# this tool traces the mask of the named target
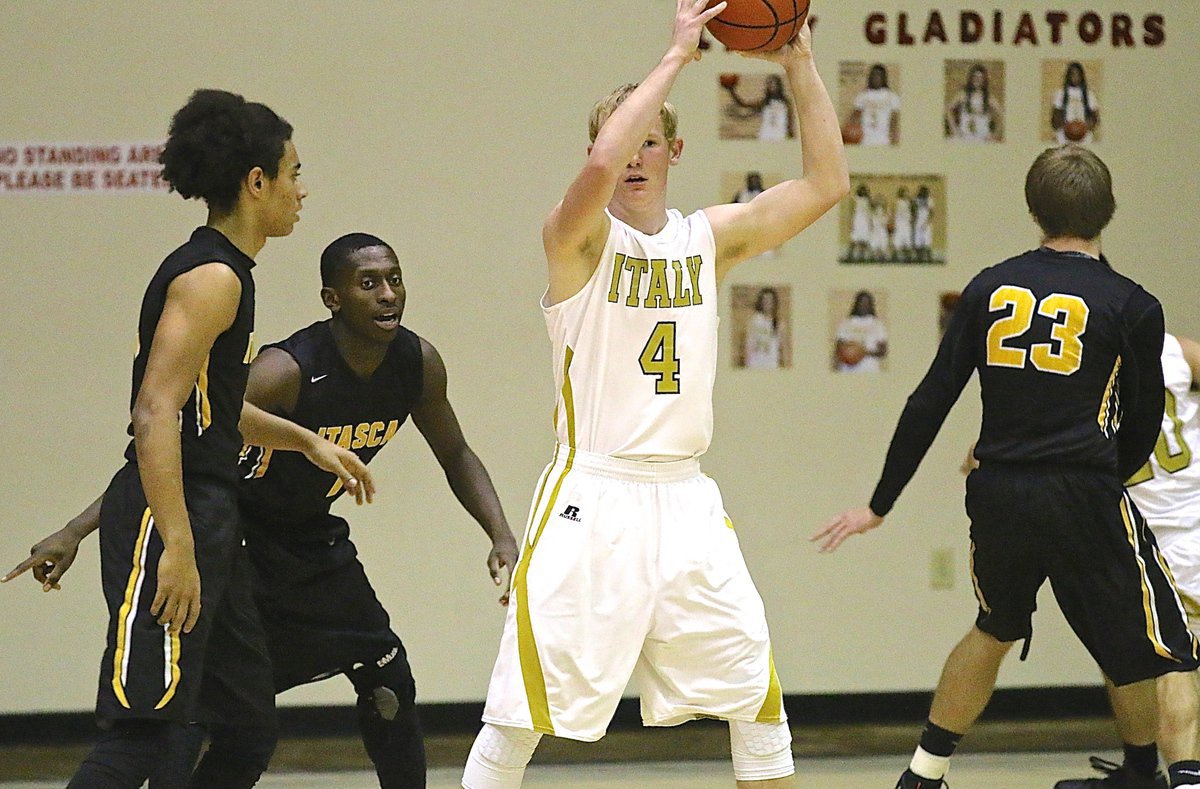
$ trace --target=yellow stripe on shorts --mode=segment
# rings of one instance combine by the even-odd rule
[[[1145,561],[1141,555],[1139,548],[1140,541],[1136,533],[1135,526],[1128,507],[1128,493],[1123,493],[1119,504],[1120,512],[1126,528],[1128,540],[1138,565],[1143,598],[1143,606],[1146,623],[1146,634],[1156,653],[1162,657],[1178,661],[1178,659],[1163,642],[1156,609],[1154,591],[1149,582]]]
[[[127,584],[124,597],[117,619],[116,647],[114,655],[112,686],[115,694],[121,705],[127,709],[131,708],[124,689],[124,677],[133,620],[136,615],[135,608],[144,575],[144,552],[147,534],[153,523],[151,511],[148,506],[144,511],[137,536],[130,575]]]
[[[773,650],[769,654],[769,665],[770,675],[768,689],[762,706],[756,718],[756,722],[763,723],[779,723],[782,715],[782,690],[773,659]]]

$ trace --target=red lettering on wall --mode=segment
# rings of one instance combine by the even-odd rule
[[[1051,26],[1050,41],[1054,44],[1060,44],[1062,40],[1062,31],[1063,27],[1069,19],[1069,14],[1059,11],[1052,11],[1046,13],[1046,22]]]
[[[930,12],[923,40],[923,43],[928,44],[932,40],[938,40],[943,43],[947,43],[948,40],[941,14],[936,9]]]
[[[887,43],[887,18],[885,14],[881,13],[871,13],[866,20],[864,30],[864,34],[868,42],[874,45],[879,45]]]
[[[907,24],[908,22],[908,16],[906,12],[900,12],[898,15],[898,26],[897,41],[900,45],[909,46],[915,43],[915,38],[909,33]]]
[[[964,11],[960,13],[960,41],[963,43],[975,43],[979,42],[983,34],[983,19],[978,13],[971,11]]]
[[[1165,41],[1165,22],[1164,17],[1160,14],[1152,14],[1145,17],[1144,22],[1145,34],[1143,37],[1143,43],[1148,46],[1153,47],[1160,47]]]
[[[1038,43],[1036,29],[1031,15],[1027,12],[1022,14],[1013,41],[1014,45],[1018,45],[1027,42],[1036,47]]]
[[[1080,17],[1078,24],[1078,30],[1081,40],[1088,45],[1096,43],[1103,35],[1103,23],[1099,15],[1094,12],[1087,12]]]
[[[1002,43],[1003,39],[1002,31],[1003,23],[1003,12],[996,9],[993,13],[993,33],[992,37],[993,43]]]

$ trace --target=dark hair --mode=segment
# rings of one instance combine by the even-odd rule
[[[990,77],[985,66],[977,62],[969,68],[964,90],[964,99],[956,109],[956,118],[960,124],[962,114],[970,109],[971,99],[976,90],[972,84],[972,78],[975,73],[981,73],[984,77],[984,84],[981,90],[983,111],[990,113]],[[993,122],[989,119],[989,127]]]
[[[871,77],[877,73],[880,74],[881,79],[880,88],[888,88],[888,76],[886,67],[882,64],[875,64],[870,67],[867,82],[869,88]]]
[[[1068,66],[1064,74],[1061,105],[1057,109],[1065,113],[1068,99],[1070,84],[1070,75],[1073,70],[1077,70],[1080,78],[1079,87],[1081,91],[1085,117],[1089,122],[1094,119],[1095,113],[1090,106],[1090,99],[1086,75],[1081,62],[1073,61]]]
[[[347,270],[353,266],[352,257],[359,250],[371,247],[385,247],[395,258],[395,253],[391,246],[376,236],[366,233],[356,232],[341,236],[329,244],[322,253],[320,261],[321,284],[326,287],[336,287],[336,280]]]
[[[779,296],[776,289],[772,287],[762,287],[755,299],[755,311],[761,313],[764,311],[764,306],[765,297],[769,294],[772,298],[771,318],[772,322],[772,327],[777,330],[778,325]]]
[[[875,302],[872,292],[865,290],[861,290],[856,293],[850,315],[855,316],[875,316]],[[859,303],[865,299],[867,303],[865,307],[860,310]]]
[[[194,92],[188,101],[172,118],[166,143],[160,157],[163,168],[163,178],[185,199],[202,198],[214,212],[229,212],[236,206],[242,180],[251,169],[259,166],[269,178],[276,178],[285,145],[292,135],[292,126],[263,104],[247,102],[242,96],[221,90],[201,89]]]
[[[1047,149],[1035,159],[1026,177],[1025,194],[1028,208],[1047,238],[1073,237],[1089,240],[1098,237],[1115,212],[1111,175],[1106,165],[1095,153],[1082,146],[1069,144],[1060,147]]]

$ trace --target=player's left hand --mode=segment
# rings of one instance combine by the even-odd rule
[[[358,505],[374,502],[375,485],[371,474],[367,467],[355,453],[325,439],[318,439],[303,453],[316,466],[339,477],[347,491],[353,494]]]
[[[33,576],[42,586],[44,592],[61,589],[59,581],[71,566],[76,557],[80,541],[67,527],[41,540],[30,549],[30,556],[18,565],[0,580],[0,584],[9,581],[32,569]]]
[[[504,592],[499,599],[501,606],[507,606],[509,601],[509,581],[516,566],[518,551],[516,543],[511,534],[494,540],[492,548],[488,556],[487,563],[492,580],[498,586],[503,585]]]
[[[790,62],[812,58],[810,20],[806,19],[805,23],[793,38],[786,44],[776,50],[770,51],[742,51],[738,53],[745,57],[767,60],[782,65],[786,65]]]
[[[877,527],[883,522],[884,518],[877,515],[868,507],[861,507],[846,511],[826,522],[821,529],[810,538],[811,541],[820,543],[819,548],[820,552],[832,552],[851,535],[864,533]]]

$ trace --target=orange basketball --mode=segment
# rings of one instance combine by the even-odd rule
[[[849,122],[842,126],[841,132],[844,144],[856,145],[862,142],[864,134],[863,126],[857,123]]]
[[[861,362],[866,356],[866,349],[861,343],[849,341],[840,341],[837,346],[837,357],[839,361],[848,366],[854,366]]]
[[[807,17],[811,0],[728,0],[728,5],[722,13],[707,23],[708,29],[715,38],[731,50],[744,51],[774,51],[787,44],[797,33]],[[718,4],[721,0],[709,0],[707,8]]]
[[[735,73],[722,73],[719,77],[719,83],[723,89],[733,89],[739,82],[739,75]]]
[[[1063,127],[1064,135],[1068,141],[1076,142],[1081,141],[1086,137],[1089,130],[1087,125],[1084,121],[1078,120],[1072,120],[1065,123]]]

